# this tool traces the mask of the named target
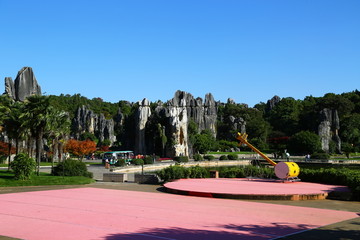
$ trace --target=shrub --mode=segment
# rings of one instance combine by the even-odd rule
[[[177,156],[173,158],[173,160],[179,163],[184,162],[188,162],[189,160],[190,159],[186,156]]]
[[[220,156],[219,160],[228,160],[228,159],[227,155],[224,155]]]
[[[137,165],[144,165],[144,160],[142,159],[133,159],[131,162],[132,164]]]
[[[252,177],[263,178],[268,179],[275,178],[275,173],[273,169],[265,167],[261,167],[249,165],[244,167],[244,170],[246,177]]]
[[[200,161],[204,160],[203,156],[200,154],[195,154],[194,157],[194,161]]]
[[[126,163],[125,159],[118,159],[118,160],[115,164],[115,166],[120,167],[122,167],[126,165]]]
[[[146,156],[145,156],[143,160],[144,160],[144,164],[153,164],[154,162],[154,156],[148,156],[150,155]]]
[[[215,156],[211,155],[206,155],[205,154],[204,159],[209,160],[214,160],[215,158]]]
[[[190,170],[187,168],[177,165],[173,166],[170,166],[161,170],[155,173],[159,176],[159,178],[166,182],[170,180],[176,179],[187,178],[188,178],[190,174]]]
[[[17,155],[16,155],[13,162],[11,162],[10,166],[14,173],[15,177],[15,179],[20,180],[27,180],[31,178],[31,176],[35,169],[36,164],[34,160],[35,159],[30,158],[27,154],[21,153]]]
[[[0,164],[4,164],[7,158],[8,157],[4,155],[0,155]]]
[[[76,160],[69,159],[62,162],[60,162],[53,168],[52,173],[53,175],[58,176],[82,176],[92,178],[93,174],[92,173],[87,171],[87,167],[85,163],[77,160]]]
[[[198,166],[191,166],[193,167],[188,168],[189,174],[188,178],[204,178],[209,177],[209,173],[205,168]]]
[[[226,151],[230,151],[230,149],[234,149],[238,147],[238,143],[236,141],[232,141],[220,140],[219,143],[219,149],[224,152]]]
[[[228,154],[228,156],[227,156],[229,160],[237,160],[238,159],[238,155],[236,154]]]
[[[326,160],[330,159],[330,155],[326,153],[313,153],[311,156],[312,159],[317,159]]]
[[[321,183],[339,185],[344,185],[349,187],[352,191],[354,200],[360,200],[360,173],[358,169],[336,168],[330,168],[310,169],[302,168],[299,177],[304,181],[314,182]]]

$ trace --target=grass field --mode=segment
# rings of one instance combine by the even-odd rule
[[[206,154],[203,155],[221,155],[236,154],[255,154],[254,152],[248,151],[243,151],[239,152],[210,152]]]
[[[5,170],[0,170],[0,187],[24,186],[34,186],[57,185],[77,185],[88,184],[94,182],[94,180],[90,178],[84,177],[72,177],[52,176],[51,174],[47,173],[42,173],[38,176],[34,174],[31,178],[30,180],[15,180],[14,178],[14,174]]]

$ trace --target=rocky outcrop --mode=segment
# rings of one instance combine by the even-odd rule
[[[15,88],[14,83],[11,77],[5,77],[5,93],[3,94],[6,94],[11,98],[15,100],[16,98]]]
[[[169,150],[169,154],[175,156],[187,156],[192,155],[192,147],[189,141],[188,131],[187,131],[190,120],[194,121],[197,124],[199,133],[203,130],[209,129],[216,138],[217,104],[211,94],[206,94],[205,98],[205,102],[203,102],[202,98],[195,98],[189,93],[182,91],[177,91],[172,99],[167,102],[164,110],[157,108],[157,113],[165,112],[166,118],[168,118],[168,125],[165,127],[170,136],[171,142],[174,142],[173,147]]]
[[[28,97],[32,95],[41,95],[41,88],[38,84],[32,69],[31,67],[23,67],[18,73],[16,78],[14,82],[13,83],[12,78],[8,77],[5,78],[5,94],[9,95],[12,98],[17,101],[23,101]]]
[[[179,105],[175,106],[168,106],[169,114],[169,123],[171,131],[171,138],[173,141],[173,147],[172,151],[174,156],[188,156],[189,154],[188,136],[187,129],[189,121],[188,116],[187,110],[186,103],[185,101],[181,101]]]
[[[83,106],[78,109],[75,117],[73,120],[73,128],[76,138],[79,140],[82,134],[87,132],[91,133],[101,141],[103,141],[106,139],[110,140],[111,144],[115,142],[116,138],[114,135],[114,123],[113,119],[106,119],[103,114],[96,114],[85,106]]]
[[[281,98],[279,96],[275,95],[274,97],[267,101],[267,110],[269,111],[273,109],[281,100]]]
[[[245,133],[246,131],[246,122],[243,118],[239,117],[241,118],[236,118],[233,116],[229,116],[229,122],[231,123],[232,129],[232,130],[236,132]]]
[[[204,108],[204,116],[203,114],[204,121],[204,125],[202,129],[202,130],[207,129],[209,129],[213,134],[215,138],[216,136],[216,131],[217,111],[217,106],[211,93],[207,93],[205,97]]]
[[[214,99],[211,93],[206,94],[204,104],[203,99],[199,97],[195,99],[191,94],[183,91],[177,91],[174,96],[174,98],[169,101],[166,105],[176,107],[186,107],[187,116],[188,120],[192,119],[196,123],[198,127],[199,133],[203,130],[208,129],[213,133],[214,137],[216,136],[216,131],[217,109],[217,104]]]
[[[140,154],[147,154],[146,149],[145,128],[148,120],[151,115],[150,103],[146,98],[139,102],[138,101],[139,107],[136,116],[136,120],[135,141],[135,153]]]
[[[322,150],[326,152],[329,152],[329,146],[331,141],[334,141],[336,145],[336,151],[340,153],[341,151],[341,140],[338,134],[338,131],[340,127],[339,119],[337,110],[336,110],[325,108],[320,113],[320,123],[318,129],[318,133],[320,137],[321,141]]]

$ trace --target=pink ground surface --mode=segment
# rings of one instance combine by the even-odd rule
[[[328,193],[335,190],[338,191],[350,191],[347,187],[343,186],[329,185],[312,183],[302,182],[292,182],[270,181],[255,179],[250,180],[242,178],[238,179],[218,178],[208,178],[206,179],[181,179],[173,182],[169,182],[164,185],[167,188],[185,191],[198,192],[228,194],[269,195],[314,194]]]
[[[169,239],[187,240],[196,239],[270,239],[314,228],[357,217],[357,213],[340,211],[287,206],[235,200],[204,198],[158,193],[152,193],[92,188],[78,188],[73,189],[4,194],[0,195],[0,235],[24,239],[62,239],[110,239],[137,239],[146,240]]]

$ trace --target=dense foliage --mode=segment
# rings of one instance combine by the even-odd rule
[[[88,155],[95,152],[96,150],[96,146],[95,142],[90,140],[80,141],[74,139],[70,139],[66,144],[64,150],[82,159],[85,155]]]
[[[28,180],[34,172],[36,164],[34,160],[35,159],[30,158],[27,154],[21,153],[17,155],[16,155],[14,159],[15,160],[11,162],[11,168],[14,173],[14,178],[18,180]]]
[[[305,168],[301,170],[299,177],[304,181],[329,184],[338,185],[343,185],[348,186],[352,191],[354,200],[360,200],[360,173],[359,168],[354,168],[354,169],[342,167],[332,168],[308,169]]]
[[[202,167],[196,166],[188,167],[188,168],[178,165],[173,165],[175,166],[170,166],[161,170],[156,173],[159,177],[159,178],[166,182],[171,180],[185,178],[202,178],[209,177],[209,171],[206,169]]]
[[[178,163],[187,162],[189,161],[189,157],[187,156],[176,156],[172,159]]]
[[[219,171],[219,177],[224,178],[237,178],[252,177],[271,178],[275,177],[273,169],[265,168],[259,168],[255,166],[247,165],[249,166],[231,167],[223,167],[209,168],[197,166],[190,167],[186,167],[178,165],[174,165],[176,166],[171,166],[163,169],[157,172],[158,177],[166,182],[171,180],[185,178],[210,178],[210,170]]]
[[[82,176],[92,178],[92,173],[87,171],[87,167],[85,163],[77,160],[76,160],[69,159],[62,162],[60,162],[53,168],[52,173],[53,175],[58,176]]]

